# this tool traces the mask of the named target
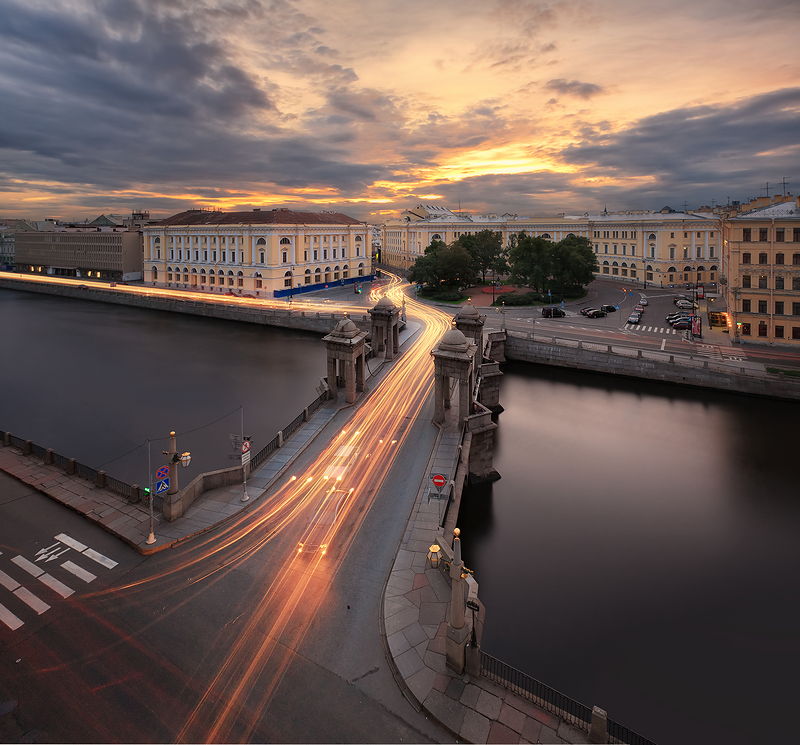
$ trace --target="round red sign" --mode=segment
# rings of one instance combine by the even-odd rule
[[[432,481],[435,486],[440,489],[446,485],[447,481],[445,476],[441,474],[436,474],[432,477]]]

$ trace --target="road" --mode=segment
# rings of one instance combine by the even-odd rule
[[[418,337],[351,417],[338,425],[333,438],[306,451],[291,478],[232,522],[185,545],[144,560],[56,504],[41,503],[41,497],[7,483],[0,484],[5,505],[0,559],[20,555],[28,562],[3,564],[8,578],[0,600],[9,611],[0,624],[2,699],[10,703],[20,739],[75,742],[388,741],[447,741],[450,735],[415,710],[401,695],[387,662],[379,625],[381,595],[419,483],[406,474],[422,473],[435,431],[424,408],[433,383],[430,350],[450,325],[449,315],[408,300],[408,314],[423,322]],[[326,551],[298,551],[331,503],[344,495],[341,510],[324,531]],[[95,579],[87,583],[63,567],[64,558],[76,554],[80,572],[93,571],[87,551],[96,551],[115,565],[94,570]],[[39,614],[10,589],[17,584],[34,590],[50,608]],[[32,575],[41,565],[62,587],[79,588],[63,597]],[[402,285],[395,279],[383,289],[399,302]]]

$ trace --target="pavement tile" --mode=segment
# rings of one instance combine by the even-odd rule
[[[443,724],[454,732],[459,733],[467,710],[462,704],[451,699],[434,688],[423,702],[423,706],[437,719]]]
[[[440,602],[432,603],[422,602],[419,608],[419,622],[424,625],[438,625],[441,621],[446,619],[446,615],[448,604]]]
[[[527,716],[504,701],[497,720],[517,733],[521,733]]]
[[[466,740],[473,743],[485,743],[488,737],[491,725],[488,719],[472,709],[467,709],[464,718],[462,725],[459,731],[459,735]]]
[[[481,689],[469,682],[465,687],[459,700],[465,705],[471,708],[475,708]]]
[[[427,577],[424,573],[417,573],[414,578],[412,586],[412,589],[419,589],[428,586],[429,584]],[[410,556],[415,555],[408,552],[403,552]]]
[[[437,672],[442,671],[446,669],[446,655],[443,653],[438,653],[431,651],[429,646],[423,655],[423,660],[428,667]]]
[[[393,570],[410,569],[412,565],[412,563],[415,553],[400,548],[395,560]]]
[[[402,595],[408,592],[412,589],[412,579],[401,577],[396,577],[393,571],[386,586],[386,592],[387,596],[392,595]]]
[[[409,677],[421,670],[425,666],[423,661],[415,649],[412,648],[394,658],[394,662],[404,679]]]
[[[588,732],[577,728],[564,721],[560,721],[559,725],[555,731],[548,727],[543,726],[542,732],[547,731],[548,737],[550,732],[564,740],[570,743],[589,743]]]
[[[461,700],[461,697],[466,685],[465,681],[460,678],[454,677],[449,683],[444,694],[455,700]]]
[[[392,657],[396,657],[409,649],[411,646],[408,640],[402,631],[399,631],[387,637],[387,641]]]
[[[542,708],[527,700],[515,695],[510,695],[505,698],[505,703],[517,709],[526,715],[553,729],[557,729],[560,719],[556,716],[542,709]]]
[[[516,744],[520,741],[518,733],[499,722],[496,721],[491,723],[490,728],[486,742],[491,743],[503,744],[508,743]]]
[[[521,732],[521,737],[531,742],[541,742],[540,735],[544,726],[542,723],[527,716]],[[556,733],[548,728],[544,728],[554,736]],[[552,742],[555,740],[551,740],[545,742]]]
[[[404,680],[406,684],[414,695],[419,701],[423,701],[433,689],[437,674],[436,672],[427,667],[423,668]]]
[[[429,641],[428,647],[429,651],[441,654],[446,654],[446,639],[443,637],[437,636]]]
[[[407,608],[385,619],[385,629],[387,636],[392,634],[405,628],[413,623],[417,623],[418,615],[418,609],[414,608]]]
[[[487,717],[493,720],[498,718],[501,708],[502,703],[501,699],[485,690],[481,689],[475,708],[481,713]]]
[[[432,640],[436,637],[436,634],[438,626],[436,625],[427,625],[423,624],[422,626],[428,638]]]
[[[452,677],[451,675],[446,672],[444,673],[437,673],[434,680],[433,688],[441,692],[445,691]]]
[[[451,593],[450,589],[449,580],[444,577],[439,569],[435,570],[428,570],[426,573],[430,585],[438,600],[442,602],[449,602]]]
[[[416,646],[424,642],[425,642],[427,647],[428,638],[423,629],[419,623],[412,623],[404,628],[402,631],[411,646]]]
[[[401,610],[412,607],[415,607],[413,603],[404,596],[400,595],[400,596],[387,597],[384,603],[384,618],[393,615]]]

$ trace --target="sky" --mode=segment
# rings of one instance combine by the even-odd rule
[[[739,200],[784,190],[800,193],[800,2],[794,0],[157,0],[0,0],[0,216],[74,219],[141,209],[162,217],[190,208],[249,209],[255,206],[340,211],[369,222],[382,222],[423,201],[471,211],[539,216],[600,210],[682,208]]]

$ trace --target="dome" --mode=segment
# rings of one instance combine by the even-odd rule
[[[375,308],[387,309],[388,310],[393,310],[397,307],[388,296],[385,295],[376,303]]]
[[[466,319],[478,319],[480,316],[479,312],[471,302],[466,302],[456,316],[457,319],[461,318]]]
[[[331,336],[350,339],[355,337],[360,333],[358,328],[350,318],[345,317],[339,321],[329,335]]]
[[[468,346],[468,342],[465,336],[460,330],[454,328],[449,330],[445,333],[440,341],[438,348],[441,351],[467,352]]]

